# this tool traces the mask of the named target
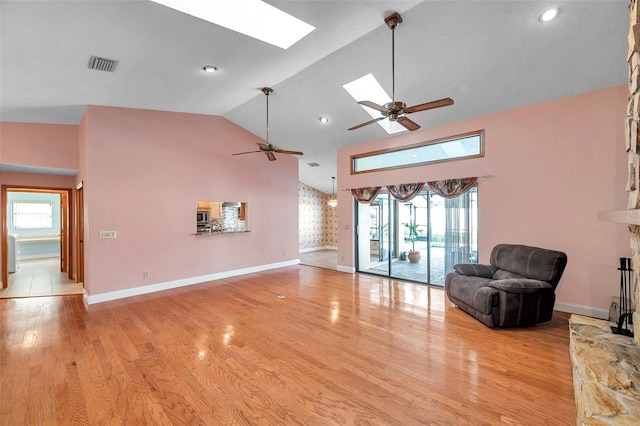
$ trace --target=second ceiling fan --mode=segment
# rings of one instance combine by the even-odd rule
[[[276,159],[275,153],[289,154],[294,155],[304,155],[303,152],[297,151],[293,151],[285,150],[281,149],[274,145],[269,142],[269,96],[274,90],[268,87],[264,87],[260,90],[266,95],[266,143],[257,143],[259,150],[254,151],[235,153],[231,155],[239,155],[264,152],[267,157],[270,161],[275,161]]]
[[[408,107],[404,102],[395,100],[395,29],[402,21],[401,16],[396,12],[385,18],[385,22],[392,31],[392,101],[381,105],[375,103],[370,101],[359,101],[358,103],[378,111],[381,113],[381,117],[376,118],[352,127],[347,130],[354,130],[360,128],[387,118],[391,121],[396,121],[410,131],[414,131],[420,128],[418,124],[404,115],[408,114],[451,105],[455,102],[450,98],[445,98]]]

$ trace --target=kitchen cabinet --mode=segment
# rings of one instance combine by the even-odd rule
[[[215,201],[197,200],[197,211],[203,212],[207,212],[208,220],[206,224],[201,222],[196,224],[198,233],[214,233],[237,232],[245,232],[247,228],[248,210],[247,203],[243,202],[231,202]]]

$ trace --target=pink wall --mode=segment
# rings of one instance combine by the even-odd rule
[[[22,123],[0,122],[0,163],[14,164],[65,169],[78,169],[78,125],[62,125]]]
[[[619,277],[617,273],[618,258],[630,256],[628,231],[625,226],[597,221],[597,211],[626,208],[627,196],[625,189],[627,163],[624,138],[624,123],[627,95],[626,85],[594,92],[414,132],[341,149],[338,153],[339,213],[339,236],[338,253],[339,265],[348,268],[354,266],[353,243],[353,200],[347,188],[373,186],[471,176],[495,175],[479,182],[479,261],[487,263],[492,247],[498,243],[519,243],[565,251],[568,256],[568,265],[557,291],[557,302],[607,309],[612,296],[618,294]],[[445,137],[485,128],[485,157],[382,172],[350,176],[350,155]]]
[[[76,170],[78,168],[78,126],[24,123],[0,122],[0,162],[6,164]],[[75,177],[32,173],[1,172],[0,177],[0,185],[13,185],[43,187],[74,188]],[[5,267],[0,264],[0,271]]]
[[[30,173],[3,172],[0,176],[0,183],[3,185],[13,185],[39,187],[72,188],[75,186],[75,176],[65,176],[44,174]]]
[[[80,175],[84,183],[84,196],[87,215],[86,289],[91,295],[250,267],[294,260],[298,258],[298,158],[282,155],[272,162],[260,153],[238,156],[231,153],[254,149],[261,139],[222,117],[118,108],[89,106],[81,124],[81,157]],[[252,232],[241,234],[194,236],[196,200],[248,202],[248,227]],[[99,239],[100,230],[113,230],[117,232],[117,239]],[[150,278],[143,279],[143,271],[150,271]]]

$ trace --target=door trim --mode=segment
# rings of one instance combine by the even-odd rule
[[[72,271],[73,250],[70,243],[73,240],[75,233],[70,220],[71,207],[70,202],[72,193],[72,189],[68,188],[13,185],[1,185],[1,210],[2,226],[0,230],[0,237],[2,241],[2,288],[8,288],[8,231],[7,208],[7,194],[10,192],[23,192],[44,193],[65,194],[61,196],[61,246],[63,239],[65,244],[64,250],[61,253],[61,257],[66,259],[63,266],[61,263],[61,272],[68,272],[71,279]],[[62,202],[63,198],[66,202]]]
[[[75,266],[76,271],[75,278],[76,282],[84,282],[84,271],[85,269],[84,260],[84,184],[82,180],[76,185],[74,209],[74,222],[75,236],[76,258]]]

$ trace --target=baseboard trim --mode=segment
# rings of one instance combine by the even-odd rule
[[[40,259],[53,258],[60,257],[60,254],[50,253],[46,253],[42,254],[24,255],[20,254],[20,260],[27,260]]]
[[[141,295],[207,282],[242,275],[274,269],[290,266],[294,266],[299,264],[299,258],[295,260],[275,263],[234,270],[176,280],[137,287],[110,292],[90,295],[85,292],[83,296],[85,305],[89,305]]]
[[[341,272],[350,273],[354,274],[356,272],[355,267],[351,267],[347,266],[337,265],[337,271]]]
[[[305,253],[317,251],[326,250],[333,250],[337,251],[337,246],[324,246],[320,247],[315,247],[299,249],[299,253]]]
[[[567,303],[555,303],[554,310],[591,317],[607,320],[609,315],[609,310],[607,309],[598,308],[582,305]]]

